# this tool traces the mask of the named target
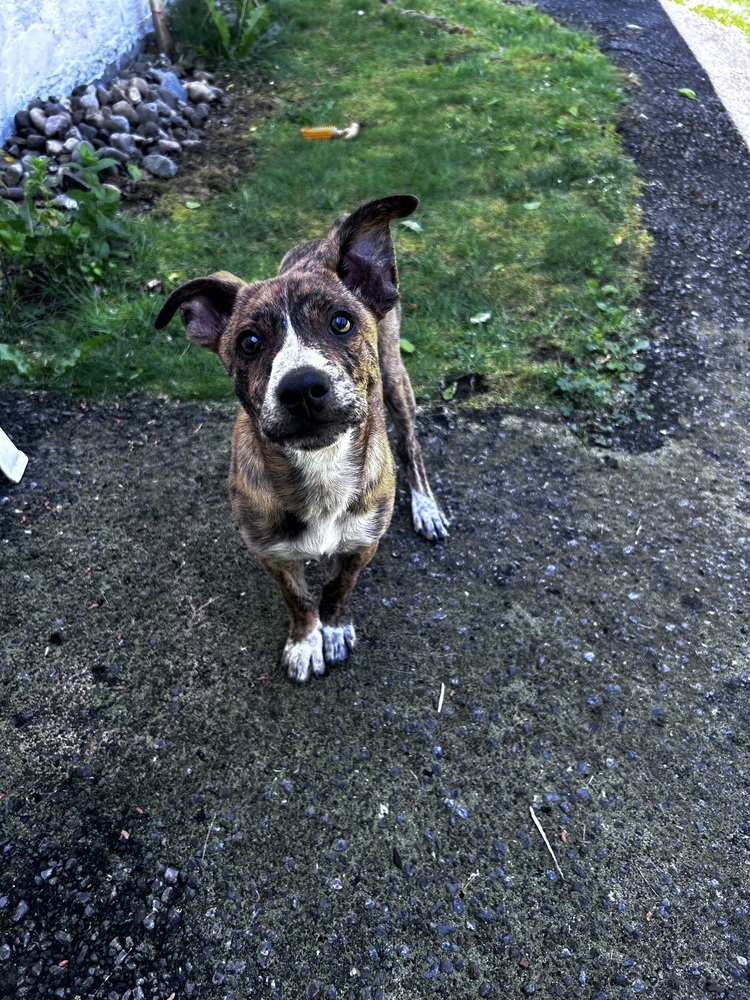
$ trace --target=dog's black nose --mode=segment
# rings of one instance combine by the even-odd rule
[[[284,376],[278,386],[277,393],[280,404],[293,415],[298,416],[308,415],[312,416],[321,411],[325,405],[330,392],[331,384],[329,377],[323,372],[310,367],[306,367],[291,372]]]

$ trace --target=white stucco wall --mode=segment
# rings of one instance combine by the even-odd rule
[[[152,27],[149,0],[0,0],[0,141],[13,131],[13,113],[36,96],[65,98],[76,85],[93,81],[102,76],[105,70],[133,48]]]

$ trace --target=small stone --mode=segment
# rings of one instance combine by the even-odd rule
[[[28,903],[21,898],[12,917],[13,922],[18,922],[28,913],[29,909]]]
[[[44,128],[45,135],[49,138],[54,137],[64,132],[72,124],[72,120],[70,116],[66,111],[60,114],[53,115],[47,119]]]
[[[90,124],[81,122],[76,126],[83,139],[91,140],[96,138],[98,134],[98,129]]]
[[[139,152],[138,144],[135,137],[126,133],[113,133],[110,137],[111,145],[124,153],[130,157],[137,156]]]
[[[212,83],[214,79],[214,74],[208,71],[202,70],[197,70],[193,75],[195,80],[204,82],[208,83]]]
[[[39,107],[33,107],[29,112],[29,118],[32,127],[40,133],[44,133],[47,118],[43,110]]]
[[[45,148],[48,156],[52,157],[59,156],[64,150],[64,146],[61,140],[53,139],[47,140]]]
[[[142,96],[138,87],[130,85],[126,91],[126,100],[132,105],[136,105],[142,102]]]
[[[182,141],[182,145],[183,151],[188,152],[196,148],[201,145],[201,139],[187,139]]]
[[[110,103],[111,98],[108,90],[107,90],[102,86],[97,86],[95,93],[100,105],[106,105]]]
[[[159,110],[157,103],[148,102],[139,104],[137,110],[137,116],[139,121],[142,125],[146,123],[158,123],[160,119]]]
[[[11,186],[2,192],[2,196],[6,199],[14,202],[23,200],[24,194],[22,187]]]
[[[171,140],[159,140],[151,152],[157,154],[161,154],[167,156],[179,155],[182,151],[182,145],[178,142]]]
[[[22,132],[28,130],[31,126],[31,121],[29,113],[24,110],[18,110],[14,116],[14,124],[17,132]]]
[[[4,173],[5,182],[8,186],[12,186],[20,182],[23,176],[23,168],[20,163],[13,163],[6,166]]]
[[[78,98],[78,106],[85,109],[94,108],[98,109],[99,101],[95,87],[90,86]]]
[[[173,97],[182,101],[187,100],[187,92],[177,76],[173,71],[167,71],[153,70],[152,73],[159,81],[160,87],[169,92]]]
[[[137,76],[130,79],[130,84],[137,89],[142,100],[145,98],[149,90],[149,84],[142,78]]]
[[[126,118],[122,116],[113,114],[105,121],[104,130],[110,133],[116,132],[121,133],[128,133],[130,130],[130,124]]]
[[[169,179],[175,176],[177,172],[177,167],[172,160],[165,156],[158,154],[150,154],[143,159],[142,166],[150,173],[156,177],[164,179]]]
[[[85,123],[97,131],[102,129],[105,121],[105,117],[101,109],[88,109],[86,112]],[[82,129],[83,123],[79,123],[78,127]]]
[[[176,109],[178,102],[177,96],[169,89],[163,86],[156,87],[156,92],[160,100],[164,102],[170,109]]]
[[[165,868],[164,878],[168,883],[173,884],[177,882],[178,877],[179,873],[178,870],[172,867]]]
[[[161,128],[157,122],[149,121],[140,125],[137,130],[137,134],[142,136],[147,139],[153,141],[160,139],[169,140],[169,135]]]
[[[190,100],[196,103],[211,103],[217,99],[216,89],[201,80],[189,81],[186,87]]]
[[[136,127],[139,123],[138,115],[135,109],[126,99],[113,104],[112,109],[114,115],[119,116],[127,120],[129,124]]]
[[[195,113],[199,116],[201,120],[205,121],[209,118],[211,113],[208,104],[204,102],[201,102],[196,105],[194,109]]]
[[[97,157],[102,158],[111,158],[122,164],[126,163],[130,158],[130,154],[121,149],[116,148],[112,146],[102,146],[97,151]]]
[[[30,133],[26,140],[26,144],[28,149],[34,152],[40,152],[46,149],[46,140],[44,136],[34,133]]]

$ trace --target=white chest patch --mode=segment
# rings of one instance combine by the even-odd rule
[[[271,546],[267,551],[268,555],[282,560],[298,560],[317,559],[369,545],[375,538],[376,511],[360,516],[351,515],[347,509],[354,496],[359,475],[353,453],[352,442],[354,430],[344,433],[336,443],[327,448],[311,451],[287,450],[287,456],[301,474],[306,504],[302,517],[307,527],[297,538]]]

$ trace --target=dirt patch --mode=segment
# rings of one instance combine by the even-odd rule
[[[137,208],[152,206],[162,195],[169,195],[182,201],[189,199],[204,201],[216,193],[229,189],[248,175],[255,162],[255,144],[252,131],[274,110],[276,102],[259,86],[217,79],[217,83],[226,89],[222,97],[212,108],[212,115],[206,125],[205,136],[200,146],[181,156],[177,175],[172,180],[160,180],[145,173],[139,182],[126,184],[122,190],[123,203]]]

